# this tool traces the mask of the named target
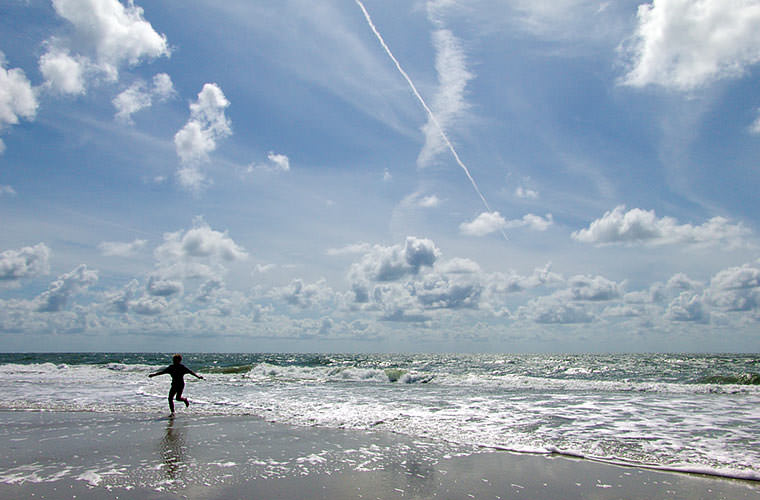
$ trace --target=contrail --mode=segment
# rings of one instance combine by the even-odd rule
[[[362,11],[367,22],[372,31],[387,54],[391,59],[399,72],[407,82],[413,93],[424,109],[435,126],[455,160],[465,173],[488,212],[493,212],[466,165],[462,161],[435,115],[425,101],[417,89],[415,85],[393,54],[374,24],[367,10],[361,0],[354,0]],[[508,239],[502,227],[500,230],[505,239]]]

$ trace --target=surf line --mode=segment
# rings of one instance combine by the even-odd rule
[[[393,62],[399,72],[406,81],[415,96],[430,118],[457,163],[465,173],[471,184],[489,213],[493,213],[487,201],[467,167],[461,159],[437,118],[431,109],[427,104],[419,92],[411,79],[394,55],[373,22],[370,15],[361,0],[354,0],[361,10],[367,23],[384,50]],[[503,228],[499,228],[506,241],[508,240],[507,236]]]

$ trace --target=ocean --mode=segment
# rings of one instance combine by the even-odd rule
[[[292,425],[344,429],[375,429],[444,442],[520,452],[569,455],[606,462],[756,480],[760,480],[760,354],[610,354],[606,355],[418,354],[275,354],[184,354],[184,364],[206,378],[202,381],[186,375],[185,394],[191,401],[189,410],[178,404],[179,414],[241,415]],[[64,353],[56,354],[0,354],[0,408],[16,410],[69,411],[167,414],[168,375],[149,379],[146,375],[171,363],[171,355],[151,353]]]

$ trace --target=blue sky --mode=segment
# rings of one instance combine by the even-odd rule
[[[257,351],[459,351],[532,352],[555,351],[760,351],[760,219],[758,202],[760,135],[760,2],[723,0],[634,2],[493,0],[208,2],[204,1],[120,2],[116,0],[7,0],[0,8],[0,350]]]

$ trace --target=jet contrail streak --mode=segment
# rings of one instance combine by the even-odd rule
[[[404,77],[415,96],[420,103],[439,132],[446,145],[457,163],[465,173],[489,214],[492,210],[466,165],[462,161],[436,117],[419,92],[413,82],[393,54],[374,24],[367,10],[361,0],[355,0],[355,3],[360,7],[367,22],[372,31],[387,54],[392,60],[400,74]],[[506,233],[501,229],[502,235],[507,239]]]

